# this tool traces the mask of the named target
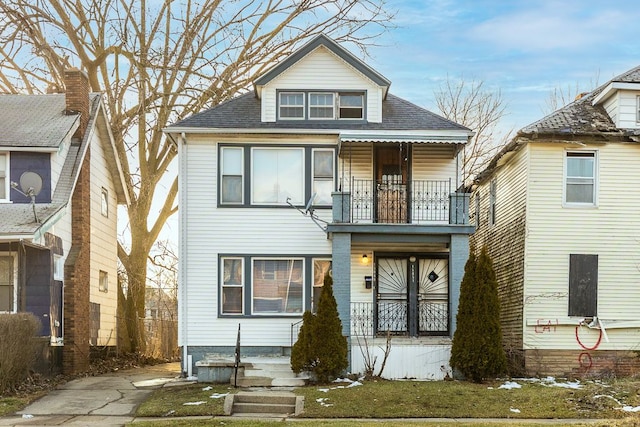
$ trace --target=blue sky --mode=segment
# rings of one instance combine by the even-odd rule
[[[437,113],[432,94],[447,77],[483,80],[488,88],[501,91],[507,106],[507,113],[500,126],[504,130],[512,128],[516,130],[542,117],[547,109],[546,102],[554,88],[589,90],[640,64],[640,9],[636,1],[554,0],[509,1],[447,0],[388,0],[389,8],[397,10],[395,27],[376,41],[384,46],[370,49],[368,63],[392,81],[391,92]]]

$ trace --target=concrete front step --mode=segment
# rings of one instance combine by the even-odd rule
[[[242,387],[297,387],[306,385],[309,376],[295,374],[291,369],[289,358],[264,358],[247,358],[243,359],[243,369],[238,372],[237,382],[237,386]],[[232,378],[230,383],[234,384],[234,379]]]
[[[225,415],[244,416],[258,415],[265,416],[283,416],[294,414],[299,414],[303,408],[303,397],[294,395],[293,393],[287,392],[261,391],[263,392],[240,392],[236,394],[231,394],[226,397],[224,405],[224,409]]]

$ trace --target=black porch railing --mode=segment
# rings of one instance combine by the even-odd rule
[[[379,223],[409,223],[432,222],[449,222],[449,211],[451,188],[451,180],[414,180],[407,183],[400,183],[386,180],[378,181],[353,178],[351,184],[351,217],[352,221],[367,220]]]
[[[351,303],[351,335],[372,336],[385,336],[388,331],[391,335],[400,336],[409,336],[409,322],[418,322],[418,336],[433,335],[440,336],[449,334],[449,317],[448,302],[446,296],[437,295],[432,298],[419,300],[418,305],[417,318],[412,320],[409,316],[408,303],[404,300],[389,300],[374,302],[363,302]]]

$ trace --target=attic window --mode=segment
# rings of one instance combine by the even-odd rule
[[[363,94],[359,93],[339,93],[339,119],[361,119],[364,117],[363,110],[364,99]]]
[[[279,94],[279,117],[283,119],[304,119],[304,94],[301,92],[283,92]]]
[[[311,93],[309,101],[309,117],[312,119],[334,119],[334,93]]]

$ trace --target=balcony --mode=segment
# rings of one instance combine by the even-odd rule
[[[394,336],[410,336],[410,322],[416,322],[419,336],[446,336],[449,332],[449,311],[446,296],[437,295],[419,300],[417,310],[412,310],[405,298],[397,301],[380,300],[376,303],[368,302],[352,302],[350,306],[351,329],[352,335],[371,336],[384,336],[388,333]]]
[[[350,183],[350,191],[334,193],[334,222],[396,224],[419,224],[423,225],[452,224],[468,225],[469,194],[452,192],[451,180],[415,180],[404,183],[387,180],[379,181],[353,178]]]

